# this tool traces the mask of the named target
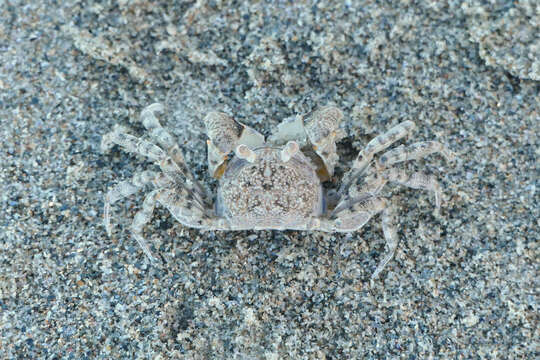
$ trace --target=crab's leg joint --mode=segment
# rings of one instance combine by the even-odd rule
[[[373,139],[366,145],[365,149],[360,152],[353,164],[353,168],[363,171],[373,159],[373,155],[384,150],[400,139],[411,133],[415,129],[415,124],[411,121],[405,121],[392,128],[387,132],[378,136]]]
[[[384,167],[389,167],[397,163],[413,160],[417,160],[434,153],[441,153],[447,162],[455,160],[455,156],[454,153],[441,143],[434,141],[426,141],[422,142],[418,142],[407,146],[402,145],[383,154],[379,159],[377,164],[379,168]]]

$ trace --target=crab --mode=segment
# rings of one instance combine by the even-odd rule
[[[141,120],[153,142],[141,139],[129,134],[125,128],[117,125],[111,132],[103,136],[101,147],[105,151],[118,144],[126,150],[149,158],[159,166],[160,171],[147,170],[136,174],[130,179],[119,183],[107,192],[104,204],[104,224],[109,237],[113,230],[110,220],[111,205],[143,188],[151,185],[154,189],[146,195],[141,210],[136,213],[131,228],[132,234],[148,258],[153,262],[159,262],[150,249],[142,234],[144,225],[150,221],[156,204],[161,204],[184,226],[205,230],[235,231],[240,230],[289,230],[335,232],[355,232],[377,214],[381,214],[383,232],[388,250],[372,274],[372,279],[376,278],[394,255],[398,242],[397,230],[398,216],[392,201],[380,195],[385,184],[392,183],[433,192],[435,199],[436,213],[441,205],[441,187],[435,178],[420,172],[410,172],[393,166],[399,163],[423,158],[433,153],[439,153],[451,162],[455,155],[443,144],[433,141],[418,142],[407,146],[402,145],[383,153],[375,159],[375,155],[384,151],[397,141],[410,135],[415,128],[413,121],[404,121],[372,139],[359,153],[338,188],[327,190],[322,184],[332,178],[339,160],[335,144],[346,135],[339,125],[345,115],[335,106],[324,106],[313,112],[281,123],[273,135],[267,139],[257,131],[222,112],[210,112],[204,119],[207,136],[208,168],[211,175],[219,181],[215,196],[197,180],[187,166],[180,148],[170,133],[161,126],[156,114],[165,111],[161,104],[155,103],[142,110]]]

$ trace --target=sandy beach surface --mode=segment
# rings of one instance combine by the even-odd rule
[[[42,1],[0,0],[0,359],[531,359],[539,357],[539,194],[540,13],[537,1],[168,1]],[[138,116],[145,106],[160,101],[168,110],[159,118],[176,137],[195,176],[214,190],[216,185],[207,172],[203,118],[208,111],[221,110],[267,135],[282,121],[331,103],[343,109],[345,138],[337,145],[341,160],[331,186],[336,186],[362,147],[376,135],[405,120],[413,120],[418,128],[408,142],[436,140],[447,144],[458,156],[452,164],[437,155],[402,166],[435,174],[444,190],[440,215],[434,215],[433,197],[427,192],[389,185],[384,192],[399,209],[399,243],[396,255],[373,284],[368,280],[386,250],[379,216],[352,234],[288,231],[204,232],[184,227],[159,205],[143,234],[166,262],[162,268],[151,265],[130,233],[130,223],[142,204],[146,189],[113,205],[113,235],[108,237],[103,226],[104,195],[111,186],[155,165],[116,146],[108,153],[100,153],[101,138],[118,123],[139,137],[146,134]]]

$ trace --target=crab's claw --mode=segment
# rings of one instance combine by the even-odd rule
[[[218,112],[210,112],[204,119],[207,134],[209,138],[207,142],[208,154],[208,165],[209,171],[213,177],[220,178],[224,173],[229,155],[241,145],[245,145],[250,148],[255,148],[264,144],[265,141],[264,136],[253,129],[235,120],[224,113]]]
[[[305,130],[314,150],[323,161],[327,171],[330,176],[333,174],[335,166],[339,159],[336,150],[336,143],[343,138],[345,134],[339,126],[343,118],[343,114],[341,110],[332,106],[326,106],[319,109],[313,113],[305,124]]]

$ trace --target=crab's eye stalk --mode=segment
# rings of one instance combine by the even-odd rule
[[[299,146],[297,142],[293,141],[289,141],[281,151],[281,160],[284,162],[288,162],[299,150]]]
[[[241,144],[236,147],[235,152],[236,156],[242,159],[244,159],[251,163],[255,162],[257,157],[255,152],[248,147],[247,145]]]

